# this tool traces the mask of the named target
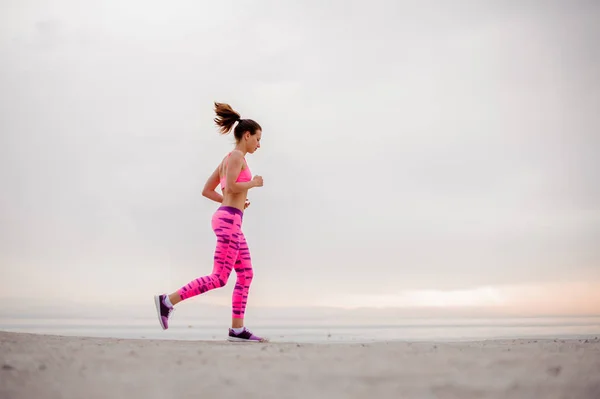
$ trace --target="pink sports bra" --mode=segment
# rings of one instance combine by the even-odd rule
[[[252,180],[252,174],[244,157],[244,162],[246,167],[242,169],[236,180],[236,182],[247,182]],[[227,162],[231,153],[231,151],[227,156],[226,160],[225,161],[225,174],[221,178],[220,180],[221,188],[224,192],[226,185],[226,177],[227,169],[226,171],[227,166]]]

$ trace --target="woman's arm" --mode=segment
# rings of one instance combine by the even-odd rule
[[[219,174],[220,164],[207,180],[203,189],[202,194],[205,197],[221,204],[223,200],[223,196],[215,191],[216,187],[218,186],[220,182]]]
[[[253,187],[262,186],[262,178],[259,176],[255,176],[251,181],[247,182],[236,182],[237,177],[240,173],[242,169],[243,161],[243,155],[237,151],[233,151],[230,156],[228,162],[226,180],[227,178],[227,189],[233,193],[237,193],[242,192],[248,190]]]

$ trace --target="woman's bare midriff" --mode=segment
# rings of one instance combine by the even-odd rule
[[[222,206],[228,206],[236,208],[244,212],[245,201],[246,202],[247,195],[248,189],[242,192],[236,193],[231,193],[226,187],[223,193],[223,197]]]

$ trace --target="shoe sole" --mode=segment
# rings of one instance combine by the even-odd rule
[[[241,338],[229,337],[226,339],[230,342],[241,342],[258,343],[262,343],[266,341],[260,341],[245,339]]]
[[[156,296],[154,296],[155,305],[158,317],[159,322],[163,330],[164,330],[168,329],[164,326],[163,321],[161,316],[160,307],[160,296],[158,295]]]

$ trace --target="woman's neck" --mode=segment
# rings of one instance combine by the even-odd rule
[[[247,153],[246,147],[239,144],[237,146],[236,144],[235,150],[241,151],[244,157],[245,157]]]

